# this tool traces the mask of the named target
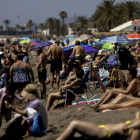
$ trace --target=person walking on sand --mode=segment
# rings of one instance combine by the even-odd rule
[[[40,57],[39,56],[38,61],[36,65],[37,71],[38,72],[38,76],[40,84],[41,94],[41,98],[45,98],[46,96],[46,88],[45,83],[46,77],[46,73],[47,69],[46,71],[47,60],[47,56],[42,52],[42,48],[40,47],[37,48],[37,53]]]
[[[51,55],[51,66],[50,70],[51,74],[51,78],[50,83],[51,81],[51,87],[50,91],[54,90],[53,89],[54,78],[54,74],[56,71],[56,77],[57,89],[59,89],[59,85],[60,77],[59,75],[61,70],[62,70],[62,59],[64,59],[64,55],[63,51],[61,47],[59,47],[60,41],[58,40],[56,40],[55,43],[56,44],[50,47],[48,53],[47,51],[47,56]]]

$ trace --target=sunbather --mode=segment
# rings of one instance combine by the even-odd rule
[[[76,132],[77,132],[87,137],[95,140],[100,139],[120,138],[128,138],[130,140],[139,140],[140,136],[140,114],[138,111],[136,114],[136,119],[135,119],[131,121],[126,121],[125,123],[111,124],[103,125],[99,125],[99,126],[90,122],[76,121],[72,121],[65,131],[55,140],[67,140],[72,138]]]
[[[47,105],[46,110],[48,111],[51,107],[53,103],[55,100],[59,100],[63,98],[65,95],[66,94],[64,90],[63,89],[65,88],[70,89],[73,87],[78,86],[79,86],[84,75],[84,71],[82,69],[78,69],[76,72],[76,79],[72,82],[67,85],[60,87],[59,92],[55,93],[50,93],[48,96]],[[78,89],[72,89],[74,92]],[[70,94],[71,98],[72,97],[74,96]]]
[[[115,98],[121,93],[125,95],[129,95],[130,94],[137,97],[140,97],[140,88],[139,84],[140,86],[140,82],[137,78],[136,80],[137,70],[135,68],[131,68],[129,69],[128,70],[127,74],[127,78],[130,82],[130,83],[126,90],[115,89],[111,91],[112,90],[107,90],[106,92],[97,104],[93,105],[92,105],[95,110],[96,110],[99,105],[101,105],[105,104],[109,102],[113,99]]]

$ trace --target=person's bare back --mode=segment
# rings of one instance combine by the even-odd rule
[[[43,53],[41,53],[39,59],[38,57],[37,67],[40,62],[41,64],[39,66],[38,70],[41,71],[39,70],[46,69],[47,61],[47,56]]]
[[[82,48],[84,47],[82,47],[78,45],[77,47],[76,45],[73,49],[73,56],[75,53],[75,57],[79,56],[80,57],[85,57],[86,55],[85,50]]]

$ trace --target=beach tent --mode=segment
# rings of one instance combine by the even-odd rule
[[[44,47],[52,45],[53,43],[46,41],[42,41],[44,42],[38,43],[33,47],[33,50],[38,48],[39,47],[43,48]]]
[[[110,43],[104,43],[102,47],[102,49],[110,51],[113,50],[113,45]]]

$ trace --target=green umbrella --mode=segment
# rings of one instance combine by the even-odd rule
[[[102,49],[107,50],[111,50],[109,51],[113,50],[113,45],[110,43],[104,43],[102,47]]]
[[[29,44],[30,40],[23,40],[18,43],[20,44]]]

